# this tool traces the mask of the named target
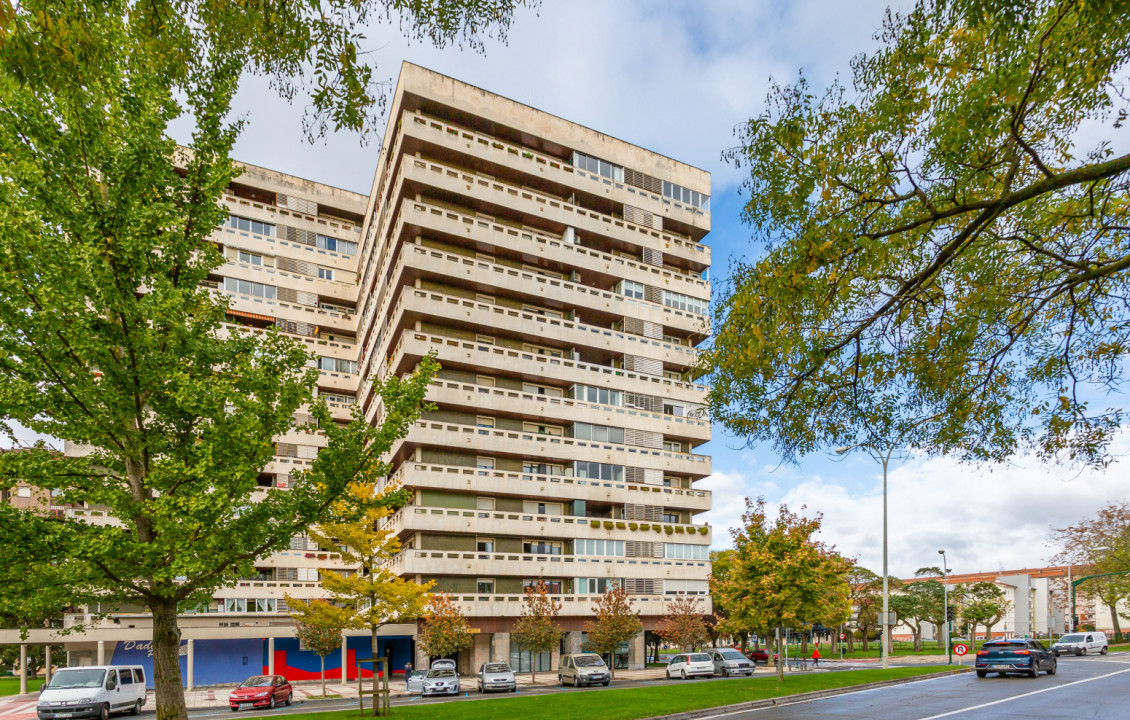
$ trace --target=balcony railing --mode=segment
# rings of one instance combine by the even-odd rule
[[[550,555],[542,554],[495,552],[491,553],[462,551],[460,552],[419,550],[409,549],[402,551],[388,561],[387,567],[395,573],[405,572],[407,562],[412,559],[431,561],[443,559],[481,562],[486,561],[548,563],[559,563],[573,566],[562,573],[577,573],[584,574],[596,572],[591,568],[595,565],[622,565],[656,567],[693,567],[710,568],[710,562],[703,560],[676,560],[663,558],[577,555],[571,554]]]

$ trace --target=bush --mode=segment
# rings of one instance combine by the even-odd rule
[[[615,524],[611,521],[606,520],[602,522],[604,528],[609,530],[613,529],[614,525]]]
[[[615,525],[617,529],[621,529],[622,530],[627,528],[626,524],[623,522],[616,522]]]
[[[661,525],[657,524],[652,526],[653,531],[657,533],[660,533],[663,529]]]
[[[679,534],[683,534],[685,529],[681,526],[675,526],[674,528],[674,532]]]
[[[673,534],[674,530],[671,526],[665,526],[664,529],[665,533],[669,535]]]
[[[636,531],[639,529],[639,525],[636,523],[629,523],[628,526],[631,531]]]
[[[704,526],[699,528],[698,529],[699,534],[704,536],[708,534],[709,532],[709,528]]]
[[[651,529],[651,526],[648,524],[641,524],[638,528],[642,531],[647,531]]]

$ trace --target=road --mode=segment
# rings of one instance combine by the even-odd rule
[[[1019,676],[978,678],[970,673],[871,690],[815,701],[746,712],[721,713],[708,717],[729,720],[938,720],[945,718],[959,720],[1002,717],[1047,720],[1086,718],[1090,720],[1123,720],[1130,716],[1130,655],[1104,657],[1060,658],[1058,674],[1035,679]]]

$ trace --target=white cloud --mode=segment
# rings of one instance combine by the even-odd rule
[[[907,576],[919,567],[939,564],[938,549],[946,549],[950,567],[959,573],[1043,566],[1053,552],[1046,544],[1050,529],[1078,521],[1108,502],[1130,499],[1130,490],[1125,483],[1125,465],[1116,460],[1105,472],[1044,465],[1032,457],[1023,457],[1009,464],[995,467],[972,467],[944,458],[920,459],[892,466],[888,478],[889,528],[889,563],[892,574]],[[806,515],[823,512],[822,540],[834,544],[843,555],[858,557],[861,564],[879,573],[882,565],[882,476],[878,464],[865,457],[847,459],[846,475],[872,479],[861,492],[859,480],[840,481],[790,468],[758,474],[716,473],[702,482],[702,487],[714,490],[713,510],[701,517],[715,526],[715,547],[729,547],[729,534],[723,530],[734,525],[740,518],[745,496],[764,495],[770,503],[786,503],[794,511],[807,504]],[[1119,436],[1112,449],[1117,456],[1130,451],[1130,433]]]

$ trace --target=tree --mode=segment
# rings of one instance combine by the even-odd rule
[[[956,601],[956,588],[947,588],[942,581],[933,578],[944,578],[943,570],[935,566],[919,568],[915,573],[915,578],[929,578],[906,586],[908,591],[913,590],[921,594],[923,620],[934,626],[935,630],[935,640],[938,647],[945,647],[944,629],[947,624],[946,606],[947,598],[951,605]]]
[[[541,653],[550,651],[559,645],[564,630],[555,622],[563,606],[550,595],[544,582],[540,580],[536,585],[526,585],[525,590],[525,598],[521,613],[512,630],[512,636],[520,649],[529,652],[535,656]],[[531,662],[531,682],[536,683],[536,660]]]
[[[1122,306],[1130,279],[1129,154],[1117,155],[1109,139],[1127,116],[1130,16],[1120,4],[1050,0],[919,0],[906,14],[887,12],[875,54],[854,57],[851,92],[836,83],[820,94],[802,78],[791,86],[772,86],[764,113],[738,128],[738,145],[726,155],[748,173],[743,216],[765,247],[755,258],[739,261],[718,300],[713,344],[703,357],[702,371],[710,374],[712,415],[750,443],[768,441],[788,460],[821,448],[849,445],[908,425],[915,428],[904,446],[976,460],[999,460],[1025,448],[1090,464],[1106,463],[1108,443],[1124,419],[1117,400],[1100,401],[1122,381],[1130,331]]]
[[[681,652],[694,651],[706,641],[707,633],[703,620],[703,614],[700,600],[690,596],[682,596],[666,603],[667,614],[658,622],[658,631],[665,641],[680,648]]]
[[[931,613],[931,604],[935,598],[924,582],[907,584],[898,594],[891,595],[889,604],[891,612],[895,613],[899,624],[905,625],[912,631],[914,652],[922,651],[922,636],[923,624]],[[936,585],[940,586],[936,581],[932,581]]]
[[[657,632],[650,630],[645,630],[645,646],[648,650],[647,656],[652,659],[648,662],[660,663],[660,654],[661,648],[664,642],[664,638]]]
[[[1088,579],[1078,589],[1098,599],[1109,607],[1115,639],[1120,640],[1122,635],[1117,604],[1130,596],[1130,502],[1112,502],[1100,509],[1094,516],[1063,528],[1054,529],[1050,544],[1060,548],[1051,561],[1057,564],[1074,564],[1077,578],[1087,575],[1103,575],[1107,573],[1129,573]],[[1065,585],[1064,598],[1070,603],[1070,589]]]
[[[295,620],[296,634],[301,648],[315,653],[320,659],[320,669],[322,696],[326,697],[325,676],[325,657],[341,648],[343,630],[348,626],[349,618],[347,612],[323,600],[315,600],[308,602],[285,595],[290,615]]]
[[[623,587],[617,585],[607,589],[594,603],[593,610],[596,620],[584,624],[586,635],[586,650],[602,654],[614,653],[620,644],[630,640],[643,631],[643,627],[637,611],[633,611],[631,598]],[[610,679],[614,679],[614,663],[614,659],[609,663]]]
[[[435,593],[430,596],[429,606],[418,640],[421,647],[430,658],[439,658],[449,656],[471,646],[474,641],[465,616],[447,593]]]
[[[481,50],[486,33],[505,34],[517,1],[446,0],[429,3],[323,0],[305,3],[103,2],[5,2],[0,30],[0,413],[3,430],[13,438],[16,424],[92,451],[83,457],[55,458],[44,445],[0,457],[0,477],[6,487],[17,478],[57,492],[60,502],[108,507],[117,521],[104,526],[0,509],[6,540],[0,554],[0,614],[37,616],[69,605],[142,605],[152,613],[157,719],[186,718],[178,660],[177,607],[201,603],[316,520],[351,482],[371,482],[385,472],[380,457],[417,417],[433,364],[407,381],[392,379],[378,387],[385,408],[383,425],[369,428],[358,414],[347,427],[336,427],[323,404],[310,410],[330,444],[287,491],[268,491],[260,503],[256,477],[273,455],[273,438],[294,428],[294,411],[310,400],[317,373],[306,371],[307,351],[276,333],[222,332],[225,303],[200,285],[222,261],[209,236],[225,217],[219,196],[237,174],[229,153],[244,124],[233,102],[242,75],[266,74],[285,98],[311,95],[305,130],[313,137],[335,128],[370,132],[379,113],[380,92],[361,30],[370,21],[396,18],[402,33],[441,45],[459,41]],[[179,152],[167,129],[179,119],[193,124],[187,151]]]
[[[733,566],[726,582],[728,597],[733,599],[732,613],[743,623],[756,629],[759,634],[767,635],[782,627],[799,629],[834,614],[847,612],[850,608],[850,590],[848,576],[853,564],[839,555],[830,547],[814,538],[821,525],[822,516],[807,518],[791,512],[782,504],[775,519],[769,519],[763,497],[754,502],[747,498],[741,527],[731,529],[735,547]],[[778,679],[783,681],[783,667],[778,663]],[[778,657],[784,656],[778,641]]]
[[[740,641],[743,653],[746,651],[750,635],[756,633],[755,629],[741,624],[740,620],[730,610],[734,600],[729,594],[733,586],[727,582],[733,564],[734,550],[710,551],[711,571],[709,578],[710,594],[713,608],[712,615],[707,617],[706,626],[711,642],[716,644],[719,636],[728,636],[736,641]]]
[[[849,599],[855,617],[856,625],[860,631],[864,651],[868,651],[870,635],[878,625],[881,602],[877,592],[881,585],[881,577],[872,571],[859,565],[853,565],[848,574],[848,583],[850,588]],[[854,633],[848,633],[848,652],[854,652]]]
[[[388,508],[375,506],[359,514],[348,512],[351,502],[337,504],[334,509],[340,513],[308,531],[309,535],[321,548],[339,548],[343,563],[358,566],[355,572],[344,573],[323,569],[319,571],[322,588],[348,611],[348,627],[370,630],[372,658],[378,657],[378,630],[386,624],[416,621],[428,607],[430,588],[434,586],[434,581],[422,584],[398,576],[387,568],[387,561],[400,552],[401,544],[392,529],[381,527],[382,522],[391,513]],[[367,503],[378,491],[375,486],[352,484],[347,495],[355,502]]]
[[[967,587],[963,587],[961,591],[964,601],[962,615],[970,625],[970,642],[971,650],[976,650],[975,637],[977,624],[984,626],[986,631],[986,641],[991,640],[991,630],[994,625],[999,622],[1012,606],[1011,602],[1006,599],[1004,590],[994,583],[990,582],[978,582]]]

